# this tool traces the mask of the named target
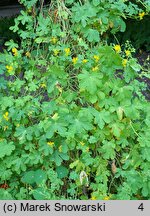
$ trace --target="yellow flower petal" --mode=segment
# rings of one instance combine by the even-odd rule
[[[87,59],[83,59],[82,62],[83,64],[84,62],[84,64],[88,62],[88,60]]]
[[[25,53],[26,57],[30,58],[31,56],[30,52],[28,51]]]
[[[13,71],[13,67],[10,65],[11,66],[7,65],[6,64],[6,68],[9,73],[11,73]]]
[[[52,43],[55,44],[57,43],[58,39],[56,37],[52,37],[51,40]]]
[[[59,117],[58,113],[55,113],[52,117],[53,120],[57,120]]]
[[[96,200],[96,198],[97,197],[93,196],[92,195],[91,200]]]
[[[66,56],[70,55],[70,48],[66,48],[64,49]]]
[[[81,141],[80,143],[83,147],[85,144],[85,143]]]
[[[128,60],[127,59],[123,59],[122,62],[123,67],[126,67]]]
[[[76,64],[78,60],[78,57],[73,57],[72,61],[74,65],[75,64]]]
[[[86,150],[86,152],[89,152],[89,147],[87,147]]]
[[[16,48],[12,48],[13,55],[16,56],[18,55],[18,50]]]
[[[54,48],[53,52],[56,57],[59,53],[59,50],[55,49]]]
[[[93,57],[96,63],[97,62],[98,62],[100,58],[98,55],[94,55]]]
[[[93,67],[92,70],[93,72],[98,71],[99,67],[97,66]]]
[[[42,87],[40,88],[46,88],[46,84],[44,83],[43,82],[40,86]]]
[[[115,44],[114,49],[116,52],[117,53],[121,52],[121,46],[120,45],[116,45]]]
[[[50,146],[53,147],[54,143],[55,142],[50,141],[46,143]]]
[[[131,53],[130,50],[125,50],[125,53],[127,57],[130,56]]]
[[[4,112],[6,113],[3,115],[3,117],[7,122],[9,120],[9,116],[8,118],[9,113],[8,112]]]
[[[104,200],[109,200],[110,198],[111,197],[108,196],[104,197]]]
[[[140,14],[139,12],[139,17],[141,21],[145,15],[145,12],[141,12]]]

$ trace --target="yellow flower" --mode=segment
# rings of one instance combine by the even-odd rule
[[[78,57],[73,57],[72,61],[74,65],[75,64],[76,64],[78,60]]]
[[[110,200],[111,196],[111,195],[104,197],[104,200]]]
[[[54,143],[55,142],[50,141],[46,143],[50,146],[53,147]]]
[[[104,200],[109,200],[110,198],[111,197],[108,196],[104,197]]]
[[[3,128],[5,132],[8,128],[8,126],[5,126]]]
[[[99,69],[98,66],[96,66],[92,68],[93,73],[94,72],[98,70]]]
[[[60,145],[58,149],[60,153],[61,151],[62,153],[62,145]]]
[[[10,120],[9,119],[8,116],[9,114],[10,113],[6,112],[5,113],[3,116],[6,121]]]
[[[145,12],[141,12],[140,14],[139,12],[139,17],[141,21],[145,15]]]
[[[57,43],[58,39],[56,37],[52,37],[51,40],[52,43],[55,44]]]
[[[52,117],[53,120],[57,120],[59,118],[58,113],[55,113]]]
[[[97,62],[98,62],[100,58],[98,55],[94,55],[93,57],[96,63]]]
[[[53,52],[56,57],[59,53],[59,50],[55,49],[54,48]]]
[[[87,147],[86,150],[86,152],[89,152],[89,147]]]
[[[26,114],[30,117],[32,117],[33,111],[30,111]]]
[[[64,50],[67,57],[70,53],[70,48],[66,48]]]
[[[83,64],[84,62],[84,64],[88,62],[88,60],[87,59],[83,59],[82,62]]]
[[[46,88],[46,84],[45,83],[41,83],[43,84],[40,84],[41,88]]]
[[[96,198],[97,197],[93,196],[92,195],[91,200],[96,200]]]
[[[30,52],[28,51],[25,53],[26,57],[30,58],[31,56]]]
[[[115,44],[114,49],[116,52],[117,53],[121,52],[121,46],[120,45],[116,45]]]
[[[123,67],[126,67],[128,60],[127,59],[123,59],[122,62]]]
[[[80,143],[83,147],[85,144],[85,143],[81,141]]]
[[[33,12],[32,11],[32,8],[30,8],[26,11],[29,13]]]
[[[16,48],[12,48],[12,52],[14,56],[17,56],[18,54],[18,50]]]
[[[125,50],[125,53],[127,57],[130,56],[131,53],[130,50]]]
[[[56,87],[61,94],[63,90],[63,88],[58,85],[56,85]]]
[[[10,74],[13,70],[13,67],[10,65],[11,66],[7,65],[6,64],[6,68]]]

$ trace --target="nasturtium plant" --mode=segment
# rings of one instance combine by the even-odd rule
[[[87,1],[65,0],[51,0],[48,7],[44,6],[44,1],[32,0],[19,0],[24,5],[24,9],[19,16],[15,18],[14,25],[9,28],[20,37],[19,41],[10,40],[5,43],[7,48],[0,55],[0,173],[0,199],[35,199],[39,200],[58,199],[102,199],[106,200],[111,199],[150,199],[150,191],[150,109],[149,102],[142,93],[147,89],[146,83],[140,81],[142,77],[148,76],[148,70],[143,73],[143,66],[139,64],[134,48],[131,43],[119,44],[115,33],[125,32],[127,17],[141,23],[145,16],[149,17],[150,10],[148,1],[133,1],[91,0]],[[114,43],[108,37],[114,37]]]

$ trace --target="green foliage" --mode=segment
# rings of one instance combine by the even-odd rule
[[[22,182],[29,184],[34,184],[32,183],[40,184],[47,179],[46,174],[43,170],[37,170],[35,171],[29,171],[26,173],[24,175],[22,179]]]
[[[7,141],[5,140],[3,141],[1,141],[0,150],[0,158],[2,158],[6,155],[10,155],[15,148],[15,145],[14,147],[13,142],[7,143]]]
[[[58,199],[149,199],[150,195],[150,144],[150,116],[149,103],[145,99],[141,92],[146,86],[138,82],[139,73],[142,68],[133,54],[135,50],[128,44],[108,44],[106,33],[114,34],[119,31],[124,32],[126,27],[125,18],[140,19],[141,8],[138,4],[120,0],[116,1],[107,0],[101,1],[96,0],[88,1],[51,1],[50,12],[41,5],[39,11],[35,5],[37,1],[20,0],[27,7],[15,20],[15,25],[10,28],[21,37],[21,45],[12,40],[6,43],[8,48],[0,57],[1,66],[0,101],[0,170],[1,174],[0,183],[9,185],[6,190],[0,188],[0,199],[35,199],[39,200]],[[87,193],[83,194],[83,186],[86,187]]]

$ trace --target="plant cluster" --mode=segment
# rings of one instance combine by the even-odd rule
[[[148,1],[144,1],[145,10],[141,9],[138,2],[125,1],[99,0],[80,1],[68,0],[52,0],[48,6],[36,6],[37,0],[19,0],[26,8],[15,20],[15,25],[11,27],[12,31],[17,33],[21,39],[21,45],[12,40],[5,43],[8,47],[0,57],[0,108],[0,173],[0,199],[106,199],[150,199],[150,111],[149,104],[140,91],[146,88],[145,84],[138,81],[139,73],[142,69],[134,55],[135,49],[128,43],[120,45],[117,41],[113,44],[108,44],[107,33],[115,34],[120,31],[124,33],[126,26],[125,21],[126,17],[140,20],[149,13]]]

